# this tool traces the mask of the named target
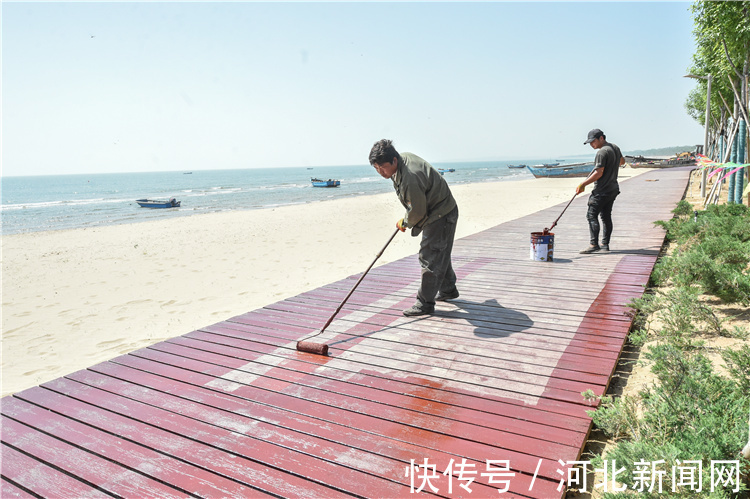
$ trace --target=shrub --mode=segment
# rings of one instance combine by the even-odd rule
[[[750,211],[743,205],[732,205],[712,206],[698,217],[697,221],[679,215],[668,221],[655,222],[667,229],[667,237],[676,243],[673,257],[663,259],[656,265],[652,281],[657,285],[673,284],[677,286],[696,287],[703,293],[717,297],[726,303],[750,304],[750,276],[748,276],[748,267],[750,263]],[[672,213],[684,214],[685,210],[679,206]]]

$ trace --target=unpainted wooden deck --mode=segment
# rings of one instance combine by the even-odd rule
[[[582,391],[604,394],[631,324],[626,303],[643,293],[663,241],[663,231],[652,222],[667,218],[686,188],[690,168],[654,171],[623,182],[615,208],[615,231],[610,254],[578,255],[587,244],[586,195],[575,200],[555,229],[554,263],[529,260],[529,233],[549,227],[566,203],[456,241],[453,257],[461,294],[457,301],[440,304],[434,317],[404,318],[400,312],[412,304],[421,274],[416,255],[372,269],[321,339],[331,344],[329,358],[295,351],[296,341],[318,330],[349,291],[357,275],[103,363],[2,399],[2,497],[333,497],[354,496],[375,498],[412,497],[419,494],[449,497],[497,497],[504,487],[514,496],[559,497],[560,462],[578,460],[591,425]]]

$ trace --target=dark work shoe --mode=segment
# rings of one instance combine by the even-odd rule
[[[584,250],[580,251],[580,254],[589,254],[597,252],[601,250],[601,247],[597,245],[598,246],[591,246],[588,248]]]
[[[434,306],[428,306],[417,303],[408,309],[403,311],[403,315],[409,317],[415,316],[428,315],[434,313]]]
[[[457,289],[455,287],[453,292],[446,293],[438,292],[436,299],[436,301],[444,301],[451,300],[455,299],[459,297],[459,293]]]
[[[609,246],[608,244],[602,244],[600,248],[601,248],[601,251],[608,252],[610,251]]]

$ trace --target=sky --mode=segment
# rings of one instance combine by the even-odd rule
[[[392,139],[398,151],[410,151],[432,162],[471,161],[558,157],[594,153],[583,143],[590,128],[599,128],[624,151],[703,143],[703,127],[687,115],[683,104],[696,82],[685,77],[694,49],[690,2],[118,2],[2,2],[2,176],[368,164],[370,146],[382,137]]]

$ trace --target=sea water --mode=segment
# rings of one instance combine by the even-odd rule
[[[2,235],[112,225],[231,210],[248,210],[288,205],[312,203],[339,198],[393,192],[392,182],[383,178],[369,165],[329,166],[218,170],[198,170],[190,172],[161,172],[11,177],[2,177],[0,211]],[[534,178],[527,169],[511,169],[507,166],[521,161],[433,163],[434,168],[456,170],[443,175],[450,185],[465,183],[512,180]],[[142,198],[165,200],[173,197],[182,203],[179,208],[161,209],[141,208],[135,201]],[[312,177],[323,179],[339,179],[342,185],[335,188],[312,187]],[[525,164],[549,163],[549,159],[532,162],[525,160]]]

